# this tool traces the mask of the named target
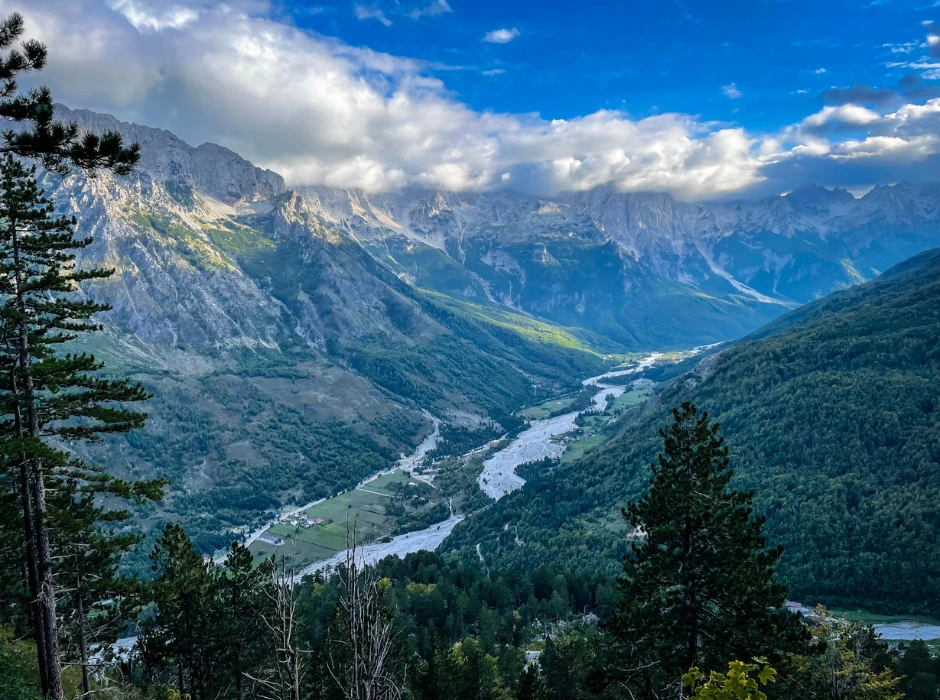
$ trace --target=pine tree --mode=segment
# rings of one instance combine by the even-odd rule
[[[17,487],[16,470],[7,468],[0,456],[0,625],[4,625],[16,631],[18,635],[24,634],[29,627],[30,595],[26,585],[24,541],[22,531],[22,511]]]
[[[93,356],[56,353],[57,347],[99,327],[90,317],[109,308],[89,300],[69,297],[81,281],[109,277],[111,270],[75,270],[73,250],[90,245],[90,239],[74,239],[73,220],[54,216],[52,205],[38,187],[34,167],[27,168],[9,153],[0,160],[0,349],[0,368],[5,370],[0,387],[0,409],[7,418],[0,428],[5,466],[19,470],[18,491],[22,507],[27,576],[34,605],[32,621],[39,651],[41,679],[45,693],[56,700],[62,696],[60,660],[47,489],[63,479],[74,483],[79,491],[101,490],[122,495],[158,495],[159,484],[128,485],[74,459],[53,444],[63,440],[95,440],[103,433],[127,431],[142,425],[146,415],[128,410],[119,405],[148,398],[141,386],[94,376],[103,367]]]
[[[798,621],[782,609],[786,589],[774,580],[774,569],[782,554],[782,547],[767,548],[762,532],[764,518],[752,515],[752,494],[728,490],[732,476],[727,449],[717,423],[710,423],[707,412],[699,415],[695,407],[687,403],[674,412],[674,425],[660,431],[664,448],[653,468],[649,493],[623,510],[623,516],[633,528],[632,554],[626,556],[619,584],[622,595],[613,626],[620,653],[618,673],[621,687],[629,687],[631,696],[647,698],[676,697],[683,693],[682,676],[694,666],[707,671],[724,669],[730,660],[766,656],[775,661],[781,652],[800,649],[806,635]]]
[[[59,604],[60,617],[64,618],[66,647],[72,658],[77,658],[81,667],[83,693],[91,693],[91,671],[90,650],[93,645],[100,650],[108,650],[116,640],[120,629],[126,620],[133,619],[140,604],[139,595],[140,586],[137,580],[120,576],[118,570],[122,555],[144,539],[141,534],[121,532],[118,528],[132,517],[127,510],[112,510],[101,505],[97,488],[79,492],[73,482],[58,483],[50,503],[50,518],[55,524],[53,531],[53,547],[57,552],[56,579],[64,593]],[[108,653],[102,653],[101,657],[107,659]]]
[[[244,546],[234,541],[226,559],[224,572],[220,575],[217,586],[219,617],[216,623],[220,638],[224,640],[224,652],[223,665],[227,668],[234,690],[234,700],[242,700],[245,696],[247,674],[264,662],[267,650],[264,640],[266,631],[262,621],[262,614],[266,611],[268,599],[262,592],[270,577],[267,566],[254,567],[254,555]]]
[[[123,175],[131,171],[139,159],[139,147],[125,146],[118,132],[95,134],[82,131],[76,123],[64,123],[54,118],[54,102],[47,87],[21,93],[18,77],[45,67],[47,48],[36,40],[21,41],[25,22],[16,12],[0,22],[0,116],[11,126],[0,134],[0,151],[3,155],[0,200],[0,299],[0,375],[3,383],[0,399],[4,497],[14,496],[20,501],[24,570],[31,602],[29,616],[36,643],[43,695],[58,700],[63,696],[46,489],[67,474],[79,482],[104,484],[109,478],[89,470],[49,445],[52,438],[94,438],[97,433],[130,429],[142,424],[143,416],[107,406],[112,401],[144,399],[143,391],[126,383],[102,381],[91,376],[101,366],[88,356],[55,356],[51,347],[72,339],[76,333],[96,329],[89,317],[106,307],[67,299],[79,281],[107,276],[105,272],[75,273],[69,250],[91,242],[72,240],[71,222],[51,217],[52,208],[35,185],[35,170],[24,168],[19,159],[33,159],[51,172],[66,174],[73,165],[91,171],[102,167]],[[115,483],[117,490],[133,488]]]
[[[153,596],[158,608],[155,617],[145,625],[140,642],[143,660],[151,675],[165,670],[171,672],[176,689],[181,697],[187,695],[193,700],[203,700],[212,688],[215,675],[222,670],[216,667],[212,646],[212,628],[215,606],[218,602],[214,566],[205,562],[192,546],[181,526],[168,524],[150,554],[153,570],[159,576],[152,586]]]
[[[18,48],[13,48],[21,39],[25,29],[23,18],[19,13],[12,13],[0,22],[0,51],[6,51],[6,55],[0,57],[0,118],[8,122],[24,123],[28,128],[11,128],[3,132],[0,153],[38,160],[47,170],[65,175],[72,165],[88,170],[103,168],[122,175],[131,172],[139,159],[139,145],[125,146],[119,133],[110,131],[99,135],[81,130],[76,123],[59,121],[54,118],[54,101],[48,88],[43,87],[24,93],[19,90],[17,79],[21,75],[44,69],[47,59],[47,47],[35,40],[22,41]]]

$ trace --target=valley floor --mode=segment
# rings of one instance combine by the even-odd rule
[[[401,556],[415,551],[436,549],[468,513],[456,514],[452,500],[445,497],[434,483],[435,469],[421,470],[426,455],[440,442],[440,422],[434,419],[434,431],[418,446],[413,454],[404,458],[388,473],[373,475],[342,495],[285,511],[249,537],[247,544],[258,560],[275,553],[292,555],[299,577],[344,561],[349,536],[346,529],[356,523],[356,542],[367,561],[375,561],[393,554]],[[606,437],[601,430],[627,407],[643,402],[649,393],[606,382],[620,380],[648,369],[664,355],[654,351],[632,367],[585,379],[581,385],[598,389],[588,407],[552,417],[535,418],[566,408],[572,399],[554,400],[519,412],[531,420],[530,426],[505,446],[475,448],[458,458],[465,462],[483,455],[482,470],[475,482],[490,499],[496,500],[524,485],[525,480],[515,472],[522,465],[543,460],[561,458],[572,452],[582,455],[589,448],[601,444]],[[420,489],[428,500],[417,512],[429,515],[432,508],[447,503],[447,510],[437,509],[444,517],[421,528],[392,536],[392,527],[401,520],[391,516],[388,507],[397,492],[408,487]],[[580,415],[586,423],[580,428],[576,422]],[[419,519],[411,518],[410,522],[416,525]]]

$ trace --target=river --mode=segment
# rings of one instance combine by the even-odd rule
[[[563,445],[552,442],[553,438],[572,431],[576,426],[574,420],[580,412],[572,412],[557,417],[535,421],[504,449],[497,452],[484,462],[484,470],[478,479],[481,489],[496,500],[522,487],[526,481],[514,472],[522,464],[547,457],[558,458],[564,451]],[[448,519],[424,529],[397,536],[388,541],[365,545],[359,549],[359,560],[371,564],[391,555],[402,556],[424,550],[435,551],[465,517],[452,514]],[[596,386],[600,389],[593,399],[593,408],[605,406],[607,394],[622,395],[625,387],[607,385],[603,381],[638,373],[652,366],[663,354],[656,352],[649,355],[634,368],[610,372],[586,379],[582,382],[583,386]],[[901,621],[874,625],[886,640],[940,639],[940,626],[914,621]],[[439,421],[427,414],[434,424],[433,432],[418,446],[413,454],[401,460],[396,467],[410,472],[440,440]],[[347,556],[346,551],[341,551],[329,559],[311,564],[294,577],[297,583],[302,577],[344,562]],[[118,640],[117,646],[123,654],[137,641],[133,639]],[[249,535],[253,540],[273,522]],[[314,504],[308,504],[289,511],[294,512]],[[698,352],[713,346],[694,348]],[[275,522],[287,515],[283,513]]]
[[[495,453],[484,462],[484,470],[478,480],[481,489],[496,500],[522,487],[526,481],[514,472],[521,464],[540,460],[546,457],[557,458],[564,452],[565,446],[551,441],[556,437],[576,429],[575,419],[580,413],[575,411],[552,418],[534,421],[505,448]],[[403,556],[422,550],[432,551],[439,547],[464,517],[453,515],[446,520],[423,530],[412,532],[392,538],[389,542],[366,545],[359,549],[359,559],[371,564],[389,555]],[[874,624],[875,629],[887,640],[940,639],[940,626],[920,621],[904,620]],[[582,382],[582,386],[597,386],[599,390],[593,399],[593,408],[604,408],[608,394],[621,395],[625,387],[607,385],[604,381],[638,373],[652,366],[663,354],[656,351],[644,358],[635,368],[610,372],[586,379]],[[434,418],[434,430],[416,450],[414,454],[399,463],[399,467],[410,471],[439,440],[439,421]],[[346,554],[345,550],[324,561],[314,563],[302,571],[296,579],[345,561]],[[807,612],[812,612],[792,602],[791,607]],[[694,348],[696,353],[713,346]]]
[[[483,471],[478,478],[479,487],[491,498],[498,500],[510,492],[520,489],[526,481],[515,472],[520,465],[548,458],[557,459],[565,452],[565,445],[554,442],[553,438],[573,431],[576,427],[575,420],[581,412],[574,411],[556,417],[533,421],[530,426],[513,440],[510,445],[496,453],[485,461]],[[605,407],[607,395],[621,396],[625,387],[607,385],[602,381],[638,373],[650,367],[661,357],[663,353],[652,353],[641,361],[637,366],[629,369],[611,372],[586,379],[582,382],[582,386],[596,386],[600,389],[593,399],[592,409]]]
[[[388,542],[382,542],[361,546],[357,552],[357,559],[368,564],[373,564],[389,555],[396,555],[402,558],[408,554],[424,550],[433,551],[449,536],[456,525],[463,520],[465,516],[453,515],[446,520],[423,530],[408,533],[394,537]],[[330,567],[334,567],[346,561],[347,550],[343,550],[327,560],[316,562],[305,568],[294,578],[298,582],[302,577]]]
[[[521,487],[526,482],[514,472],[519,465],[547,457],[560,457],[565,446],[552,442],[552,438],[572,431],[576,427],[574,422],[579,412],[576,411],[553,418],[535,421],[508,446],[496,453],[484,462],[484,471],[478,481],[482,490],[497,500],[506,494]],[[456,525],[465,517],[452,514],[448,519],[424,529],[397,536],[388,541],[365,545],[360,548],[357,557],[369,564],[390,555],[404,556],[422,550],[433,551],[449,536]],[[619,377],[640,372],[649,367],[660,357],[662,353],[652,353],[634,368],[604,374],[584,380],[583,386],[596,386],[600,389],[594,397],[592,408],[604,408],[608,394],[621,395],[625,387],[603,385],[603,380]],[[402,459],[396,467],[411,472],[421,461],[429,450],[436,446],[440,438],[439,421],[429,415],[434,424],[433,432],[419,445],[411,456]],[[345,561],[347,553],[344,549],[329,559],[311,564],[295,576],[295,580]]]

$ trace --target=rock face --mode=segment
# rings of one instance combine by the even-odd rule
[[[279,195],[286,191],[283,178],[274,172],[256,167],[230,150],[216,144],[206,143],[194,148],[168,131],[120,121],[111,116],[86,110],[72,110],[57,104],[56,116],[62,119],[76,122],[83,128],[97,132],[108,130],[118,131],[130,142],[140,143],[141,159],[139,170],[171,192],[186,197],[191,189],[205,196],[233,206]]]
[[[136,304],[123,289],[118,310],[140,326],[141,338],[228,345],[278,344],[273,328],[284,322],[316,349],[325,349],[329,329],[356,337],[390,330],[387,301],[400,305],[391,272],[404,282],[470,301],[524,311],[561,325],[588,328],[631,348],[697,344],[737,337],[795,306],[872,277],[902,259],[940,243],[940,186],[905,183],[874,189],[859,200],[846,191],[805,185],[788,194],[756,201],[685,204],[665,194],[622,193],[609,186],[547,199],[505,192],[463,193],[417,190],[380,194],[306,186],[289,193],[280,175],[256,167],[223,147],[208,143],[194,148],[166,131],[120,122],[108,115],[62,108],[62,115],[92,129],[116,129],[143,147],[139,173],[130,178],[71,185],[73,199],[85,190],[80,218],[102,228],[100,253],[107,249],[121,269],[140,263]],[[264,288],[272,274],[250,264],[260,251],[224,250],[226,242],[286,249],[284,235],[298,242],[304,260],[318,260],[321,286],[313,297],[306,287],[287,297]],[[161,300],[187,297],[191,304],[169,311]],[[203,263],[197,281],[179,258]],[[260,243],[247,229],[275,232]]]
[[[314,352],[325,352],[329,335],[353,338],[402,332],[388,314],[389,305],[418,313],[416,304],[401,294],[402,282],[382,268],[340,228],[317,215],[295,192],[286,190],[281,176],[255,167],[227,149],[208,143],[194,149],[166,131],[121,123],[108,116],[82,111],[63,113],[89,129],[116,129],[141,145],[142,157],[139,169],[130,177],[118,178],[102,173],[91,179],[77,174],[63,179],[46,174],[43,183],[61,210],[78,218],[78,234],[94,237],[94,244],[84,251],[79,264],[115,267],[114,278],[90,288],[94,295],[114,306],[105,323],[118,331],[131,333],[138,341],[160,348],[184,347],[200,352],[239,347],[276,349],[300,345]],[[432,326],[429,318],[407,321]]]
[[[876,188],[858,200],[846,191],[807,185],[781,196],[754,201],[689,204],[663,194],[623,193],[606,186],[549,200],[507,193],[461,194],[415,190],[381,195],[314,187],[299,190],[313,209],[351,234],[404,279],[444,293],[527,311],[558,323],[595,330],[629,346],[666,346],[677,343],[710,342],[740,335],[795,306],[872,277],[903,259],[940,243],[940,186],[903,184]]]
[[[206,549],[226,541],[221,533],[287,501],[306,502],[345,489],[411,451],[431,428],[427,409],[442,419],[498,420],[522,404],[596,371],[603,360],[580,339],[555,326],[499,309],[484,309],[415,289],[367,251],[345,226],[284,185],[282,179],[217,146],[190,147],[168,132],[121,123],[106,116],[79,111],[62,113],[90,129],[116,129],[142,146],[141,166],[129,177],[42,174],[42,185],[62,212],[77,217],[76,235],[95,239],[80,255],[78,265],[115,268],[113,277],[83,287],[84,293],[113,307],[100,318],[105,330],[75,343],[103,359],[108,370],[131,375],[153,392],[147,429],[94,446],[73,447],[131,477],[163,476],[172,482],[171,494],[154,516],[183,518]]]

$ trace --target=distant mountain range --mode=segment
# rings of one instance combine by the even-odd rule
[[[660,194],[624,194],[605,188],[547,199],[502,192],[456,193],[411,190],[381,194],[316,187],[287,188],[282,178],[215,144],[192,147],[167,131],[121,122],[107,115],[61,107],[59,115],[92,129],[115,129],[142,146],[141,167],[128,178],[44,175],[44,185],[62,210],[77,215],[79,233],[96,238],[80,262],[115,267],[113,279],[89,286],[89,294],[114,306],[102,319],[107,331],[85,345],[116,370],[131,372],[155,392],[149,428],[106,447],[131,475],[168,475],[175,489],[166,507],[186,518],[200,517],[206,546],[225,541],[218,533],[286,500],[310,499],[347,487],[407,451],[431,428],[425,410],[463,426],[502,420],[523,403],[570,386],[604,367],[612,353],[692,346],[740,337],[800,304],[864,280],[915,252],[940,244],[940,186],[903,184],[875,189],[863,198],[811,186],[760,202],[687,204]],[[358,444],[355,461],[345,453]]]
[[[465,193],[413,190],[381,194],[303,186],[290,195],[281,176],[255,167],[231,151],[213,144],[191,147],[167,131],[120,122],[107,115],[61,108],[63,115],[93,129],[114,128],[141,144],[143,156],[135,187],[156,206],[166,205],[189,226],[205,227],[206,222],[270,215],[287,203],[322,230],[361,246],[404,282],[463,300],[525,312],[560,325],[596,331],[628,349],[694,345],[739,337],[793,307],[874,277],[895,263],[940,243],[940,184],[878,186],[859,200],[844,190],[805,185],[788,194],[756,201],[685,204],[665,194],[621,193],[608,186],[546,199],[505,192]],[[222,343],[256,342],[258,333],[224,321],[208,334],[219,333]],[[345,305],[348,330],[365,322],[356,332],[372,328],[353,303]],[[302,328],[313,339],[323,335],[311,318]]]
[[[386,195],[313,187],[299,189],[306,202],[325,219],[345,229],[379,259],[410,283],[481,303],[495,303],[522,310],[563,325],[592,329],[630,347],[657,347],[706,343],[739,336],[793,307],[873,277],[894,264],[922,250],[940,244],[940,185],[901,184],[876,188],[860,199],[843,190],[806,185],[788,194],[754,202],[682,203],[665,194],[620,193],[608,186],[547,200],[504,192],[476,194],[410,191]]]

